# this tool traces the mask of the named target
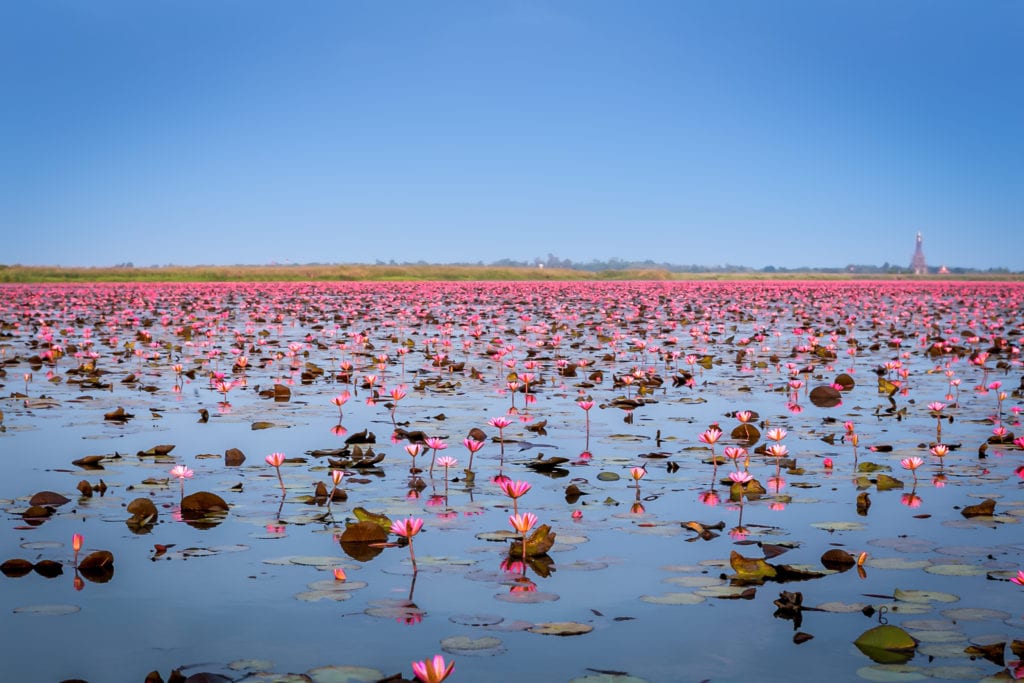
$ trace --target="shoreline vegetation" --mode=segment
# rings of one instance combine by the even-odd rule
[[[515,267],[472,265],[382,265],[356,264],[318,265],[263,265],[132,267],[77,267],[0,265],[0,283],[123,282],[262,282],[343,281],[706,281],[840,281],[863,280],[896,281],[970,281],[1015,282],[1024,281],[1024,273],[986,272],[916,275],[909,273],[864,273],[814,270],[774,272],[756,271],[730,272],[676,272],[663,269],[629,269],[590,271],[566,268]]]

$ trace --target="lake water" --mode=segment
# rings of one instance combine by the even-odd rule
[[[4,681],[142,681],[149,672],[216,673],[231,681],[371,681],[399,673],[411,680],[410,662],[441,654],[457,663],[451,681],[581,681],[1010,680],[1024,635],[1024,588],[1009,581],[1024,565],[1021,427],[1021,285],[958,283],[372,283],[2,286],[3,410],[0,560],[56,561],[62,573],[0,574]],[[546,556],[523,567],[507,552],[512,502],[495,481],[500,474],[532,486],[517,504],[557,534]],[[423,530],[413,539],[418,571],[394,534],[382,548],[338,543],[357,507],[392,519],[423,518]],[[365,429],[384,459],[371,468],[343,467],[346,499],[327,506],[313,496],[317,481],[332,488],[328,455]],[[919,641],[904,663],[878,664],[852,642],[880,622],[899,626]],[[398,429],[443,438],[458,466],[426,472],[430,453],[417,457],[417,476]],[[174,465],[191,468],[183,493],[212,492],[228,503],[227,514],[186,519]],[[802,581],[739,581],[729,559],[732,552],[801,574]],[[84,536],[79,560],[100,549],[113,553],[113,573],[75,573],[72,535]],[[750,457],[714,465],[700,435],[716,423],[724,433],[713,449],[747,446]],[[729,473],[746,469],[768,492],[730,501]],[[830,573],[819,558],[834,548],[867,555],[862,567]],[[70,499],[43,517],[25,517],[31,496],[46,490]],[[160,516],[142,527],[127,524],[129,502],[149,498]],[[789,463],[761,453],[771,428],[784,428]],[[487,435],[468,483],[466,436],[475,427]],[[745,409],[761,436],[751,444],[731,437]],[[775,611],[782,591],[802,593],[803,610]],[[969,656],[965,647],[1006,643],[1002,657]],[[265,455],[284,452],[284,495]],[[964,507],[994,500],[992,513],[965,517]],[[567,460],[547,473],[528,466],[553,457]],[[509,418],[502,448],[490,418]],[[83,480],[107,490],[84,498],[77,488]],[[895,477],[903,487],[880,491],[879,474]],[[245,463],[228,467],[225,452],[242,450]],[[102,470],[71,464],[100,454]],[[545,635],[545,624],[564,624],[570,635]],[[935,442],[952,446],[942,459],[929,452]],[[925,461],[913,473],[900,463],[913,456]],[[345,390],[352,396],[340,409],[330,402]],[[174,447],[162,456],[144,453],[161,445]],[[630,468],[647,467],[636,487]],[[133,417],[107,420],[119,408]],[[570,483],[583,495],[566,499]],[[871,507],[857,511],[863,491]]]

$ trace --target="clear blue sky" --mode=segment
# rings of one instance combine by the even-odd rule
[[[73,265],[405,261],[451,262],[556,256],[581,261],[614,257],[680,263],[786,266],[909,263],[916,231],[923,231],[929,263],[1024,270],[1024,7],[1020,0],[797,1],[517,1],[330,2],[41,0],[0,2],[0,263]]]

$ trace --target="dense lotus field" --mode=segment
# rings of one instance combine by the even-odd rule
[[[1011,680],[1024,677],[1024,429],[1021,425],[1024,286],[1004,283],[579,283],[140,284],[0,287],[0,511],[0,602],[4,680],[31,681],[549,681],[581,683],[815,680]]]

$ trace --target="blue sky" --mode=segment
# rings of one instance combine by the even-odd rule
[[[550,253],[577,261],[618,258],[712,265],[783,266],[909,263],[916,231],[921,230],[929,263],[1024,270],[1024,46],[1024,4],[1017,0],[949,1],[565,1],[170,2],[46,0],[0,3],[0,191],[1,263],[80,265],[323,262],[527,260]]]

